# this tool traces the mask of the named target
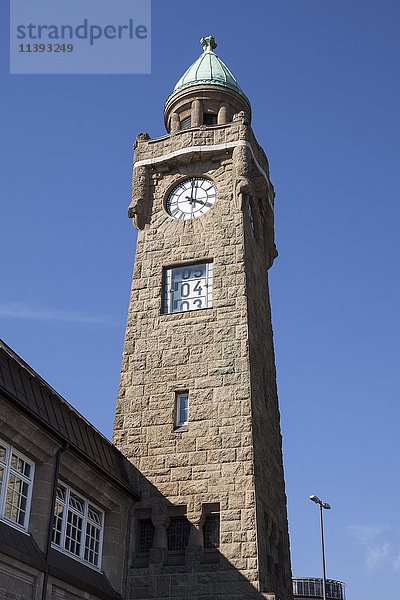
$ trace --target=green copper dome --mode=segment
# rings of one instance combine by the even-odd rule
[[[197,85],[214,84],[232,89],[243,97],[249,102],[232,73],[220,58],[213,51],[217,45],[213,36],[208,36],[199,40],[203,47],[203,52],[200,56],[186,71],[176,84],[168,100],[178,92],[185,88]]]

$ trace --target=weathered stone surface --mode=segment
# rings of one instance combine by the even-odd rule
[[[135,574],[130,575],[129,598],[224,599],[262,597],[260,591],[275,590],[281,600],[291,600],[290,564],[271,325],[266,274],[274,252],[273,211],[273,188],[268,179],[269,167],[264,153],[257,143],[245,117],[240,116],[231,122],[213,127],[201,127],[180,131],[175,128],[172,134],[155,140],[138,139],[135,150],[135,162],[143,161],[134,171],[131,215],[139,229],[114,432],[114,439],[148,480],[141,506],[161,514],[165,514],[167,524],[177,507],[184,507],[194,529],[190,538],[200,540],[198,549],[188,548],[184,557],[167,553],[161,562],[149,564],[148,574],[155,585],[134,584]],[[184,313],[162,314],[163,294],[163,268],[206,260],[213,262],[212,308]],[[165,211],[165,202],[169,191],[184,177],[204,176],[212,179],[218,190],[216,204],[206,215],[194,220],[173,220]],[[201,548],[205,505],[220,505],[220,550],[213,560]],[[189,425],[184,431],[175,430],[174,393],[189,389]],[[273,573],[267,569],[267,555],[275,557],[279,564]],[[249,201],[252,207],[254,231],[249,218]],[[215,148],[215,144],[234,144],[221,148]],[[279,537],[271,535],[271,526]]]

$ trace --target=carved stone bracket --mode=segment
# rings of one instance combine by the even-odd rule
[[[146,167],[142,166],[135,169],[134,168],[132,184],[132,196],[130,204],[128,208],[128,217],[132,219],[133,225],[138,229],[143,229],[148,219],[149,207],[146,201],[148,197],[148,173]]]
[[[140,132],[136,137],[135,143],[134,144],[134,148],[136,148],[138,144],[138,142],[142,141],[146,141],[150,139],[151,139],[149,134],[146,132]]]
[[[277,257],[278,255],[278,251],[275,244],[269,249],[268,255],[269,257],[269,261],[268,270],[272,266],[274,261]]]
[[[254,187],[250,179],[251,167],[251,163],[252,159],[250,149],[246,146],[235,146],[232,157],[233,161],[234,188],[235,200],[240,211],[243,207],[243,200],[246,195],[253,197],[254,195]]]
[[[233,115],[232,121],[234,122],[238,122],[244,125],[248,125],[249,124],[249,120],[248,116],[244,111],[240,111],[240,112]]]

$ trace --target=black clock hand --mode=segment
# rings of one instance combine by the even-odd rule
[[[192,192],[192,199],[193,203],[200,203],[204,205],[205,203],[204,201],[197,199],[198,186],[194,184],[193,183]],[[193,193],[194,191],[194,195]]]
[[[186,196],[185,199],[189,201],[190,204],[192,204],[195,199],[193,198],[193,194],[194,184],[192,181],[191,186],[192,186],[191,189],[191,195],[189,199],[189,196]]]
[[[200,204],[205,205],[205,202],[203,201],[192,197],[186,196],[185,199],[189,201],[190,204],[197,203],[202,203]]]

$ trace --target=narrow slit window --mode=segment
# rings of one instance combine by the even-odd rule
[[[252,206],[250,199],[248,199],[247,210],[250,223],[252,231],[255,233],[255,221],[254,214]]]
[[[176,427],[180,427],[188,425],[189,417],[189,396],[188,392],[182,392],[176,394],[176,421],[175,423]]]
[[[203,527],[203,540],[205,549],[218,549],[220,545],[220,514],[211,514],[206,517]]]

